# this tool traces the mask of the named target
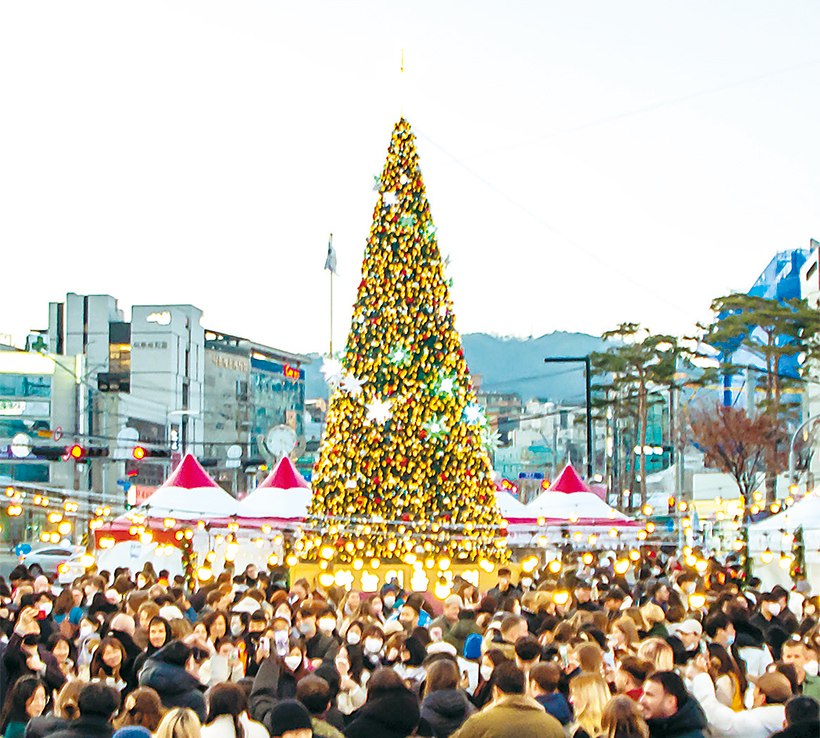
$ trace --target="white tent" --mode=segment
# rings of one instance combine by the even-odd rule
[[[149,518],[169,518],[181,520],[208,520],[229,518],[239,513],[239,502],[218,485],[204,470],[197,460],[190,454],[186,454],[178,466],[165,482],[149,497],[129,512],[127,517],[142,516]]]
[[[240,517],[258,520],[283,521],[292,521],[301,522],[305,518],[313,496],[309,483],[299,474],[289,457],[282,457],[263,482],[240,502]]]
[[[788,565],[785,569],[779,566],[781,555],[792,553],[793,540],[792,536],[798,527],[802,527],[805,552],[806,575],[814,591],[820,590],[820,496],[816,493],[810,493],[790,507],[777,514],[748,527],[749,556],[753,557],[755,574],[763,578],[764,588],[769,588],[775,584],[781,584],[789,589],[791,582],[788,573]],[[774,555],[772,561],[767,564],[762,561],[761,554],[768,550]]]
[[[502,516],[512,524],[530,524],[535,523],[536,517],[528,507],[508,492],[503,490],[496,491],[496,502]]]
[[[797,528],[802,526],[807,555],[811,549],[817,552],[820,547],[820,497],[815,493],[810,493],[790,507],[762,521],[749,526],[748,531],[750,552],[761,552],[768,548],[773,551],[779,551],[787,543],[783,538],[784,533],[790,536]],[[816,554],[817,562],[820,563],[820,554]],[[790,541],[786,547],[790,550],[791,546]]]
[[[599,524],[606,524],[612,522],[622,522],[631,520],[627,516],[613,508],[592,492],[580,492],[566,493],[547,490],[526,506],[531,516],[537,518],[542,517],[549,520],[559,519],[573,522],[577,520],[592,521]]]

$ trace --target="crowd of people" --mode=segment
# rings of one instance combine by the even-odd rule
[[[640,561],[628,575],[617,575],[606,559],[556,575],[546,571],[514,578],[509,569],[499,568],[495,585],[486,592],[456,576],[452,593],[443,602],[404,590],[395,579],[371,594],[300,579],[291,583],[285,570],[260,571],[251,564],[238,574],[230,565],[215,580],[189,592],[183,579],[147,566],[135,574],[126,569],[91,573],[62,588],[19,565],[0,586],[0,732],[6,738],[75,738],[153,736],[160,738],[403,738],[528,738],[820,738],[820,604],[805,582],[764,592],[754,578],[742,584],[714,560],[703,576],[673,558]]]

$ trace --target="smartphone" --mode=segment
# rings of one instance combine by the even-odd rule
[[[274,637],[277,656],[283,657],[287,655],[289,651],[288,642],[289,644],[288,631],[275,631]]]
[[[565,643],[559,646],[559,653],[563,664],[565,667],[568,663],[568,657],[567,659],[568,652],[568,647]]]

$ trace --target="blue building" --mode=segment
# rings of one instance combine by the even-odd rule
[[[776,299],[781,302],[801,297],[801,269],[811,253],[809,249],[793,249],[779,252],[775,255],[748,291],[748,295],[769,299]],[[753,379],[756,372],[742,372],[738,375],[725,377],[723,387],[723,405],[743,404],[739,397],[747,391],[746,382],[749,377]],[[740,367],[754,367],[765,372],[765,364],[761,359],[741,346],[722,359]],[[799,377],[798,366],[796,357],[783,357],[780,361],[780,374],[795,379]]]

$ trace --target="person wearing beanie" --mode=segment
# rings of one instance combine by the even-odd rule
[[[112,738],[151,738],[151,733],[147,728],[140,726],[124,726],[115,732]]]
[[[442,615],[432,620],[428,628],[432,637],[433,633],[433,629],[439,628],[441,632],[440,640],[445,638],[459,621],[459,615],[463,606],[462,601],[460,596],[456,594],[451,594],[444,600]]]
[[[305,706],[297,700],[289,699],[280,702],[274,706],[269,715],[269,724],[267,725],[271,738],[312,738],[314,734],[312,726],[311,715]]]

